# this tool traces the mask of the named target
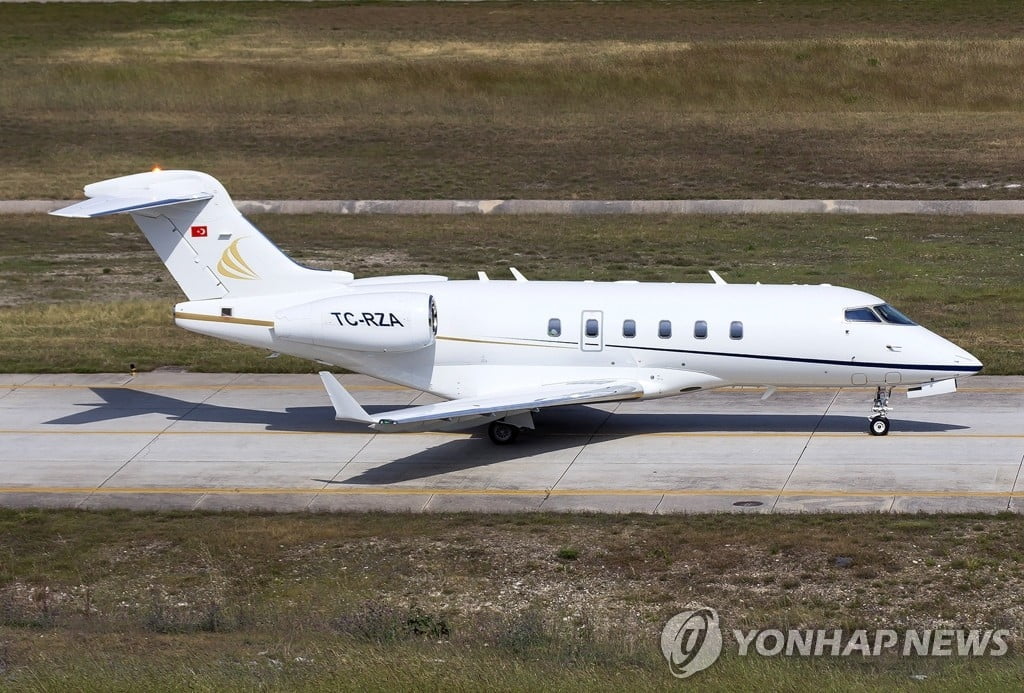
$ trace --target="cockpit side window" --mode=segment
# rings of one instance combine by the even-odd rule
[[[854,308],[846,309],[845,314],[845,320],[852,322],[871,322],[878,323],[882,321],[875,312],[869,307],[862,307],[860,308]]]
[[[873,307],[882,317],[886,322],[901,325],[915,325],[917,324],[893,307],[887,304],[884,304]]]

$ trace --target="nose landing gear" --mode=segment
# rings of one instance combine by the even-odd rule
[[[890,429],[890,423],[887,415],[892,409],[889,404],[892,388],[888,387],[879,386],[876,391],[876,395],[872,407],[872,415],[869,421],[869,433],[874,436],[882,436],[887,435]]]

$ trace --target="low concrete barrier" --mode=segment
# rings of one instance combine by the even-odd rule
[[[236,205],[244,214],[339,214],[446,215],[472,214],[537,215],[606,215],[682,214],[849,214],[990,215],[1024,215],[1024,200],[795,200],[749,199],[745,200],[618,200],[608,201],[586,200],[264,200],[236,201]],[[72,204],[75,200],[17,200],[0,202],[0,214],[41,214]]]

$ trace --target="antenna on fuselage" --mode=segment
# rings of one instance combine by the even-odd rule
[[[712,270],[708,270],[709,273],[713,280],[715,284],[722,285],[726,285],[727,283],[716,271]]]

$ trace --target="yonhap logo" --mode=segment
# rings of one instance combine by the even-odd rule
[[[717,612],[709,607],[695,606],[690,610],[675,615],[666,623],[661,636],[661,649],[669,665],[671,673],[678,678],[686,678],[711,666],[721,654],[723,640]]]
[[[661,633],[661,648],[673,677],[686,678],[711,666],[720,658],[726,635],[730,632],[739,657],[755,656],[764,657],[874,657],[891,656],[914,657],[1002,657],[1010,651],[1012,642],[1011,630],[1003,629],[915,629],[897,630],[892,628],[847,630],[835,628],[812,628],[783,630],[775,628],[722,631],[718,613],[713,608],[688,604],[688,610],[678,613],[667,622]]]

